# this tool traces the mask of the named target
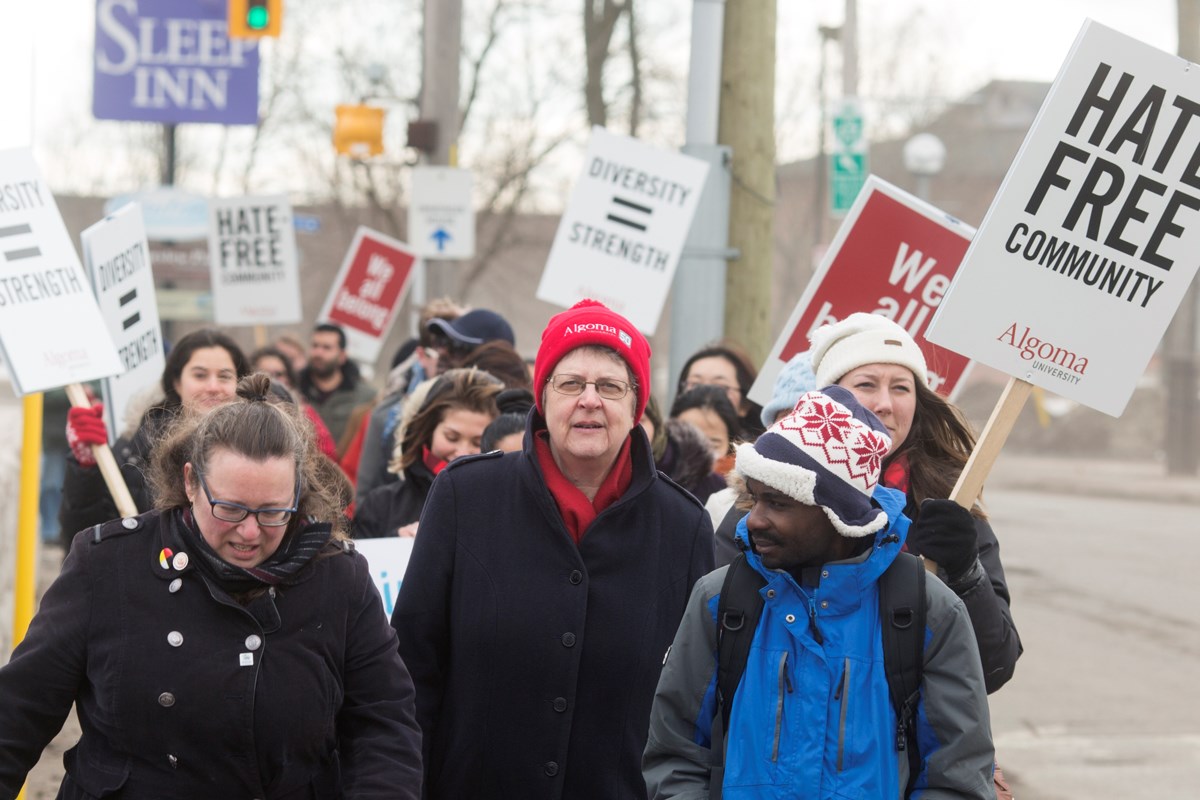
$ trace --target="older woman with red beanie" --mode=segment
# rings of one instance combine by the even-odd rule
[[[644,798],[646,792],[640,769],[651,705],[661,666],[696,580],[712,569],[712,529],[706,513],[692,496],[658,475],[640,420],[649,395],[649,343],[627,320],[598,302],[585,300],[549,320],[535,363],[535,407],[530,413],[522,451],[461,458],[448,465],[433,484],[420,521],[421,528],[392,619],[403,658],[417,685],[418,720],[422,726],[427,798]]]

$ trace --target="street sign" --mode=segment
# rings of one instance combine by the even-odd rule
[[[139,204],[147,238],[159,242],[185,242],[206,240],[208,232],[209,213],[207,197],[186,191],[175,186],[161,186],[149,190],[114,196],[104,204],[105,215],[113,215],[123,206],[135,202]]]
[[[470,170],[433,166],[417,166],[412,170],[411,197],[409,211],[408,234],[413,250],[427,259],[469,259],[475,256],[475,214],[472,199],[473,175]]]
[[[18,396],[110,376],[122,372],[121,362],[57,206],[28,149],[0,150],[0,355],[7,364]]]
[[[833,148],[831,156],[830,185],[831,210],[834,215],[844,215],[852,206],[868,175],[867,141],[865,135],[863,116],[859,102],[854,98],[846,98],[833,117]]]
[[[823,324],[835,322],[857,312],[873,312],[892,320],[911,333],[927,361],[929,387],[943,396],[951,397],[969,368],[969,358],[928,342],[924,334],[969,245],[973,228],[906,192],[874,176],[869,177],[769,355],[750,392],[750,399],[764,405],[770,400],[777,373],[795,354],[809,350],[809,335]]]
[[[653,335],[665,303],[710,165],[700,159],[656,148],[629,137],[617,135],[597,126],[593,130],[584,166],[561,220],[536,295],[539,299],[568,308],[582,298],[599,300],[626,317],[646,335]]]
[[[261,325],[298,323],[302,317],[295,236],[290,203],[285,195],[262,197],[242,196],[210,200],[209,257],[216,322],[220,325]]]
[[[98,119],[176,123],[200,122],[230,124],[255,124],[258,120],[258,86],[259,58],[257,42],[229,37],[227,30],[227,5],[225,0],[97,0],[93,65],[93,115]]]
[[[373,361],[378,356],[383,340],[388,334],[419,259],[408,245],[365,227],[359,227],[317,319],[341,325],[347,337],[347,349],[352,357],[361,361]]]
[[[1200,195],[1196,153],[1200,153],[1200,127],[1189,124],[1200,105],[1200,92],[1195,65],[1089,20],[1085,23],[979,229],[929,331],[930,339],[1017,378],[1116,417],[1122,413],[1196,272],[1200,247]]]
[[[111,436],[121,429],[126,409],[136,394],[159,381],[165,364],[163,344],[148,244],[140,206],[131,202],[112,215],[84,230],[81,239],[84,260],[98,305],[117,348],[125,372],[105,380],[102,385],[107,426]]]

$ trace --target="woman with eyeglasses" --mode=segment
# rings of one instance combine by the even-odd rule
[[[432,381],[428,391],[419,396],[418,411],[397,430],[397,444],[389,470],[402,476],[403,480],[382,485],[369,492],[355,512],[353,527],[353,538],[411,537],[416,535],[421,514],[434,479],[446,466],[462,456],[480,453],[483,431],[500,414],[495,397],[505,388],[500,380],[486,372],[475,369],[452,369]]]
[[[712,528],[699,502],[655,471],[648,440],[639,423],[649,395],[649,343],[627,320],[596,301],[585,300],[549,320],[535,363],[534,399],[521,452],[495,452],[450,463],[433,484],[392,620],[416,686],[426,768],[426,798],[570,798],[580,800],[646,797],[640,766],[661,662],[682,616],[693,583],[712,568]]]
[[[724,390],[737,411],[741,428],[737,437],[744,441],[752,441],[765,430],[760,422],[761,407],[749,399],[749,393],[758,374],[747,353],[734,343],[723,341],[703,348],[690,356],[682,368],[677,385],[677,395],[703,385],[719,387]]]
[[[344,539],[341,510],[351,488],[333,464],[316,451],[310,430],[289,402],[272,403],[268,376],[255,374],[237,384],[237,399],[200,416],[181,418],[155,450],[152,477],[158,508],[80,534],[23,641],[0,672],[0,795],[12,798],[75,704],[83,735],[67,754],[60,798],[126,797],[419,798],[421,767],[413,688],[365,561]]]

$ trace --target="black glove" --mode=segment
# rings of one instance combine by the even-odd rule
[[[934,561],[943,569],[951,581],[965,573],[974,563],[977,557],[977,536],[971,512],[953,501],[929,498],[921,504],[917,521],[911,526],[907,542],[910,550]]]

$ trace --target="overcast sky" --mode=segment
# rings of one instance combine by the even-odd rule
[[[1171,0],[1006,0],[1002,2],[964,2],[960,0],[858,0],[861,24],[885,27],[889,20],[911,19],[918,11],[921,25],[937,31],[930,39],[946,49],[939,58],[974,89],[987,78],[1052,80],[1085,18],[1090,17],[1155,46],[1172,52],[1176,46],[1175,3]],[[50,129],[68,119],[86,118],[90,112],[91,60],[95,0],[39,0],[35,2],[3,2],[0,21],[0,147],[20,146],[38,138],[38,130]],[[779,18],[778,47],[782,71],[786,69],[786,60],[798,47],[810,55],[817,24],[841,24],[843,0],[778,0]],[[685,12],[679,16],[687,24],[689,0],[654,0],[678,4]],[[52,153],[38,152],[39,160],[53,157]],[[961,92],[960,81],[948,83]]]

